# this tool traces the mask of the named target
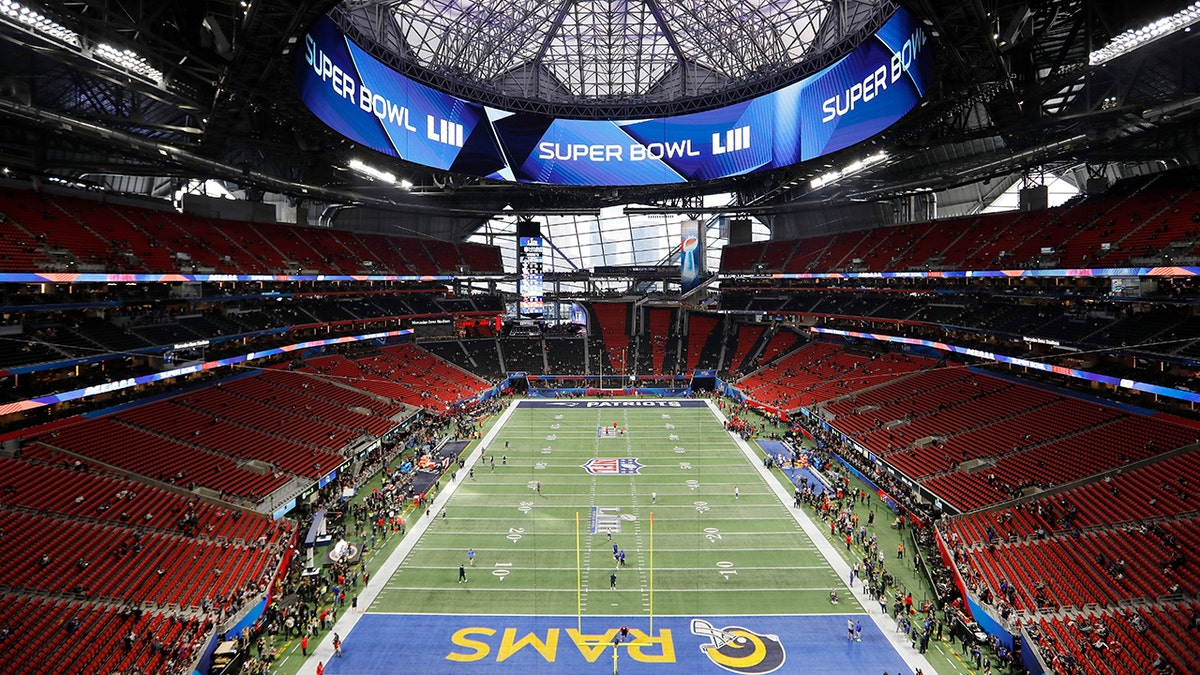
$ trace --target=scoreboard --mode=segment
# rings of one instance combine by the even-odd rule
[[[543,257],[544,241],[541,235],[540,224],[534,221],[520,221],[517,226],[517,256],[519,279],[518,291],[520,295],[519,314],[521,318],[541,318],[544,314],[543,277]]]

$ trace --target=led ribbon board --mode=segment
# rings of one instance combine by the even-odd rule
[[[932,76],[932,48],[920,24],[900,8],[884,26],[850,54],[815,74],[773,92],[739,103],[692,114],[632,120],[580,120],[496,109],[446,94],[410,79],[377,60],[344,35],[331,19],[322,16],[305,36],[294,63],[293,79],[305,107],[338,133],[380,153],[438,169],[505,181],[586,186],[652,185],[716,179],[789,166],[854,145],[886,129],[920,103]]]
[[[216,360],[193,364],[182,367],[68,391],[0,405],[0,416],[34,409],[54,404],[132,388],[137,386],[231,366],[251,362],[272,356],[322,347],[365,341],[390,339],[412,334],[412,330],[407,329],[301,342]]]
[[[953,345],[941,342],[891,335],[815,327],[808,329],[814,334],[821,334],[925,347],[943,351],[1041,371],[1108,385],[1196,403],[1200,403],[1200,393],[1141,382],[1022,358],[1003,355],[973,348]]]

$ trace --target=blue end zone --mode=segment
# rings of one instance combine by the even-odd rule
[[[630,641],[619,648],[619,670],[624,675],[644,673],[795,673],[831,675],[908,674],[914,673],[883,634],[866,615],[695,617],[656,617],[652,636],[646,617],[585,617],[582,634],[577,632],[575,616],[471,616],[366,613],[343,642],[343,656],[330,659],[324,671],[331,675],[391,675],[447,673],[509,673],[520,675],[535,673],[608,673],[613,668],[611,643],[622,623],[630,628]],[[847,618],[862,622],[862,642],[847,640]],[[725,643],[714,651],[714,642]],[[577,645],[577,641],[597,644]]]
[[[660,408],[664,409],[679,408],[707,408],[707,402],[702,400],[621,399],[612,399],[608,400],[582,400],[560,401],[538,400],[520,400],[517,405],[522,408],[553,409],[633,409]]]

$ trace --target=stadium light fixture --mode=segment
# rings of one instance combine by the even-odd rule
[[[13,0],[0,0],[0,13],[34,30],[62,43],[78,48],[82,45],[78,34],[32,9]]]
[[[0,16],[5,16],[16,23],[62,44],[83,52],[87,52],[78,33],[60,24],[37,11],[14,0],[0,0]],[[144,57],[129,49],[120,49],[102,42],[90,51],[92,57],[148,80],[157,85],[162,85],[164,81],[164,72],[151,66]]]
[[[1157,20],[1139,28],[1127,30],[1116,36],[1105,46],[1089,54],[1089,65],[1101,65],[1176,32],[1189,30],[1192,25],[1200,21],[1200,0],[1168,16]]]
[[[396,184],[396,177],[393,173],[381,170],[366,164],[359,160],[355,159],[349,162],[349,168],[361,174],[370,178],[392,184]]]
[[[95,50],[95,55],[99,58],[130,72],[136,74],[157,84],[162,84],[164,79],[163,72],[150,66],[146,59],[130,49],[119,49],[106,43],[100,43]]]
[[[844,178],[860,172],[865,169],[885,161],[888,156],[886,152],[881,151],[850,163],[841,169],[834,170],[816,177],[810,181],[811,189],[816,190],[836,182]]]

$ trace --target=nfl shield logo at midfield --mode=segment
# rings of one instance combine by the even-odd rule
[[[620,458],[593,458],[589,460],[582,466],[589,474],[598,475],[624,475],[639,474],[642,467],[637,458],[627,457]]]

